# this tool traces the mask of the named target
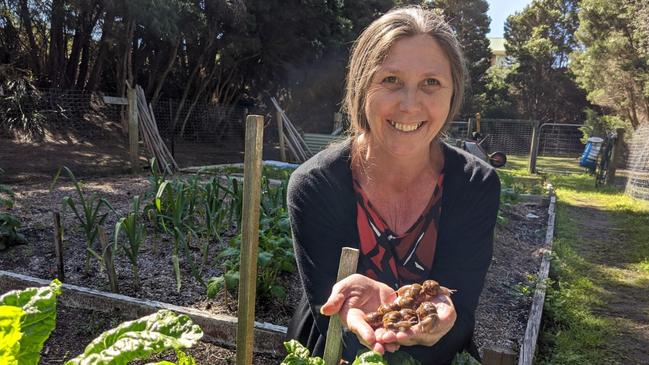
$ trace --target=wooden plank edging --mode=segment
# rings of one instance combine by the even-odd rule
[[[204,331],[204,340],[231,347],[235,346],[237,323],[237,318],[232,316],[215,314],[192,308],[155,301],[135,298],[119,294],[115,294],[69,284],[62,284],[62,294],[59,298],[59,304],[66,307],[90,310],[106,313],[117,313],[135,319],[155,312],[161,309],[166,309],[189,316],[193,322],[199,325]],[[254,322],[254,351],[279,356],[284,354],[283,342],[285,339],[287,327],[261,322]],[[51,281],[24,275],[0,270],[0,293],[4,293],[10,290],[18,290],[30,287],[48,286]]]
[[[556,197],[552,192],[548,213],[548,227],[546,232],[545,247],[543,250],[543,256],[537,280],[537,286],[534,295],[523,343],[521,345],[518,365],[532,365],[541,323],[542,314],[546,291],[546,283],[549,273],[552,249],[554,230]]]

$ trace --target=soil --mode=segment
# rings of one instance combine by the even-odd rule
[[[504,207],[501,213],[507,222],[496,227],[493,261],[487,277],[476,316],[476,342],[479,348],[495,346],[519,347],[523,337],[533,293],[533,282],[540,263],[538,252],[543,244],[547,219],[547,208],[523,203]],[[76,196],[73,185],[68,181],[61,181],[50,191],[50,181],[12,185],[16,200],[13,213],[21,219],[23,226],[20,231],[30,244],[13,247],[0,253],[0,265],[1,269],[46,279],[53,278],[56,270],[54,261],[52,211],[60,210],[62,198],[67,195]],[[150,233],[140,253],[139,264],[141,284],[139,288],[133,284],[131,266],[123,254],[116,254],[115,262],[121,294],[197,308],[211,313],[236,315],[236,297],[219,295],[213,300],[207,298],[205,288],[191,276],[189,268],[181,263],[182,277],[182,290],[177,294],[170,255],[171,239],[165,236],[156,237]],[[85,252],[85,238],[72,213],[68,211],[61,216],[65,233],[64,250],[66,283],[108,291],[108,281],[105,274],[96,269],[98,264],[93,260],[93,270],[88,274],[84,274]],[[84,188],[87,194],[96,193],[109,201],[119,216],[124,216],[129,209],[131,198],[136,195],[143,196],[148,188],[147,175],[129,175],[84,180]],[[288,295],[286,301],[272,300],[259,301],[256,310],[256,320],[286,326],[299,299],[301,288],[293,283],[300,282],[297,274],[281,276],[280,281],[286,284]],[[200,266],[204,278],[222,274],[217,263]],[[110,238],[117,216],[110,213],[105,225]],[[210,246],[210,257],[215,257],[225,244],[212,242]],[[64,355],[52,346],[50,359],[59,359]],[[196,244],[191,253],[196,261],[200,262],[201,254]],[[116,323],[105,323],[103,315],[97,315],[97,322],[109,327]],[[91,339],[80,337],[65,342],[86,343]],[[226,353],[215,352],[214,358],[228,358]],[[71,333],[66,332],[66,339],[77,334],[78,330],[70,329]],[[153,252],[154,241],[158,247],[157,252]],[[534,214],[537,218],[528,218],[528,213]],[[234,235],[234,228],[225,237]],[[80,353],[80,349],[69,352]],[[201,363],[219,363],[210,361]]]

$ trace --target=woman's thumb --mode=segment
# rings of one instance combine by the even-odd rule
[[[329,316],[339,312],[345,300],[345,296],[340,292],[334,291],[320,309],[320,313],[324,315]]]

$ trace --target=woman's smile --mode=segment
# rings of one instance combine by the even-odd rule
[[[420,129],[425,123],[425,121],[422,121],[414,123],[400,123],[392,120],[388,120],[388,122],[392,127],[398,131],[407,133],[411,133],[420,130]]]

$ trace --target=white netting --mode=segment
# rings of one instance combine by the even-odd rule
[[[649,200],[649,124],[643,124],[635,131],[628,143],[629,155],[626,168],[629,174],[626,187],[626,193],[634,197],[646,200]]]

